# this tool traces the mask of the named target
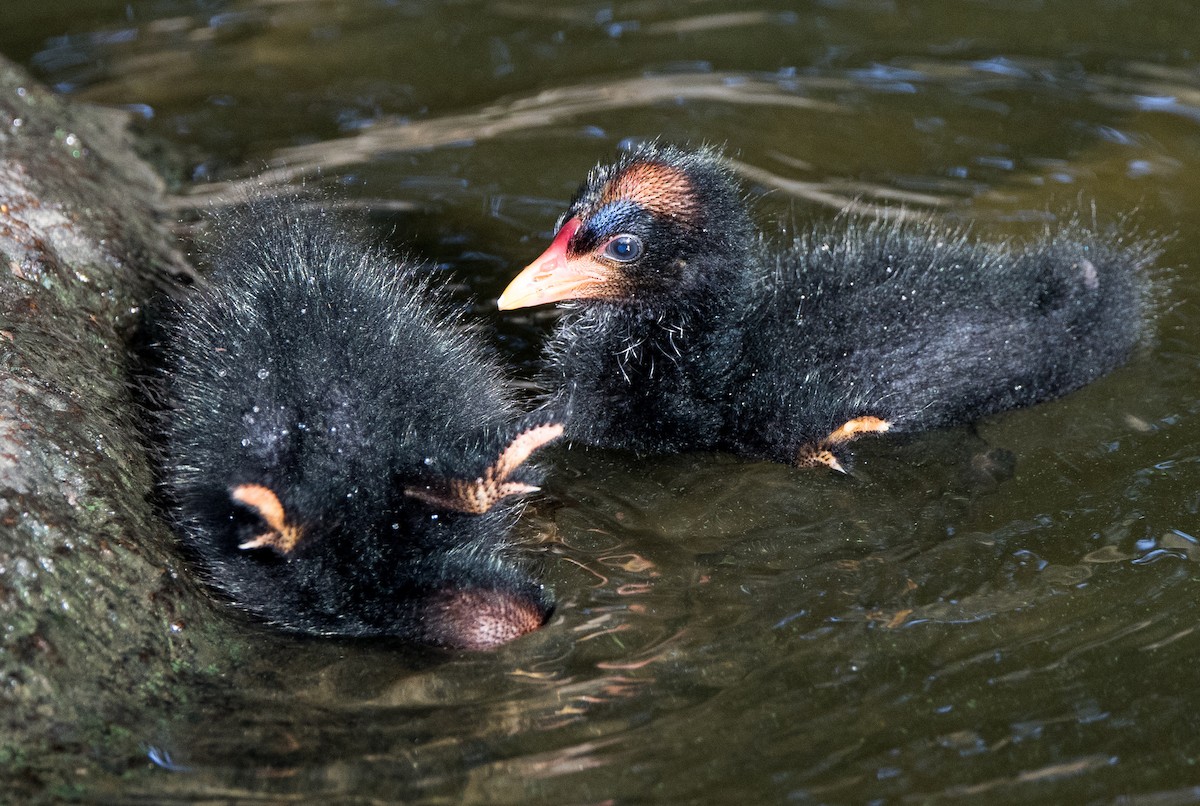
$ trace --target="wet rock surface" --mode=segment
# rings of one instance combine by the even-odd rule
[[[154,481],[129,380],[128,338],[136,327],[140,306],[158,289],[190,274],[160,213],[161,180],[133,151],[124,114],[70,104],[37,84],[22,70],[0,57],[0,786],[14,802],[37,797],[57,799],[85,793],[90,775],[118,773],[145,760],[153,724],[186,698],[184,682],[219,668],[230,647],[206,654],[204,647],[218,646],[214,609],[189,576],[151,500]]]

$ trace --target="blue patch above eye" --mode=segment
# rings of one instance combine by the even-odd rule
[[[611,236],[630,229],[631,224],[647,214],[642,207],[631,201],[625,200],[618,200],[604,206],[587,219],[586,224],[589,230],[600,237]]]

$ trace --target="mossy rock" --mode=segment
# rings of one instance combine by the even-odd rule
[[[117,777],[143,763],[153,727],[184,701],[197,676],[218,672],[231,654],[226,625],[188,573],[171,534],[153,506],[154,480],[143,435],[145,422],[131,391],[127,345],[145,303],[157,290],[191,274],[165,221],[162,180],[136,155],[123,113],[73,104],[37,85],[23,70],[0,58],[0,789],[15,801],[86,797],[89,779]]]

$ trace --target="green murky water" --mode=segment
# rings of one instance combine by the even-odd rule
[[[704,455],[645,460],[593,451],[559,451],[549,495],[523,526],[562,604],[550,627],[493,654],[430,657],[388,645],[293,640],[259,632],[261,653],[145,740],[149,758],[88,790],[89,797],[126,802],[496,802],[505,803],[762,802],[1111,802],[1167,804],[1200,801],[1200,366],[1196,220],[1200,220],[1200,43],[1192,3],[836,0],[789,4],[691,2],[199,2],[75,2],[7,9],[0,49],[74,97],[135,109],[149,135],[169,144],[181,207],[203,203],[226,183],[265,173],[269,181],[326,184],[375,213],[399,242],[440,261],[525,375],[550,320],[544,312],[500,318],[488,301],[543,246],[555,217],[589,166],[630,137],[724,144],[743,166],[764,228],[798,228],[856,202],[936,210],[985,234],[1021,233],[1073,208],[1107,221],[1130,213],[1140,231],[1174,234],[1162,262],[1173,282],[1155,346],[1116,374],[1065,400],[929,439],[866,446],[853,479]],[[1011,477],[980,466],[999,448],[1017,456]]]

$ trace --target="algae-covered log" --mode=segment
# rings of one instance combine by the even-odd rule
[[[14,802],[39,797],[55,799],[85,792],[90,774],[121,771],[145,752],[149,727],[183,697],[192,673],[215,662],[201,648],[212,645],[214,616],[202,592],[189,581],[168,528],[157,518],[150,500],[154,484],[130,383],[126,343],[152,291],[189,272],[161,215],[162,181],[135,153],[123,113],[72,104],[36,84],[25,72],[0,57],[0,787]]]

